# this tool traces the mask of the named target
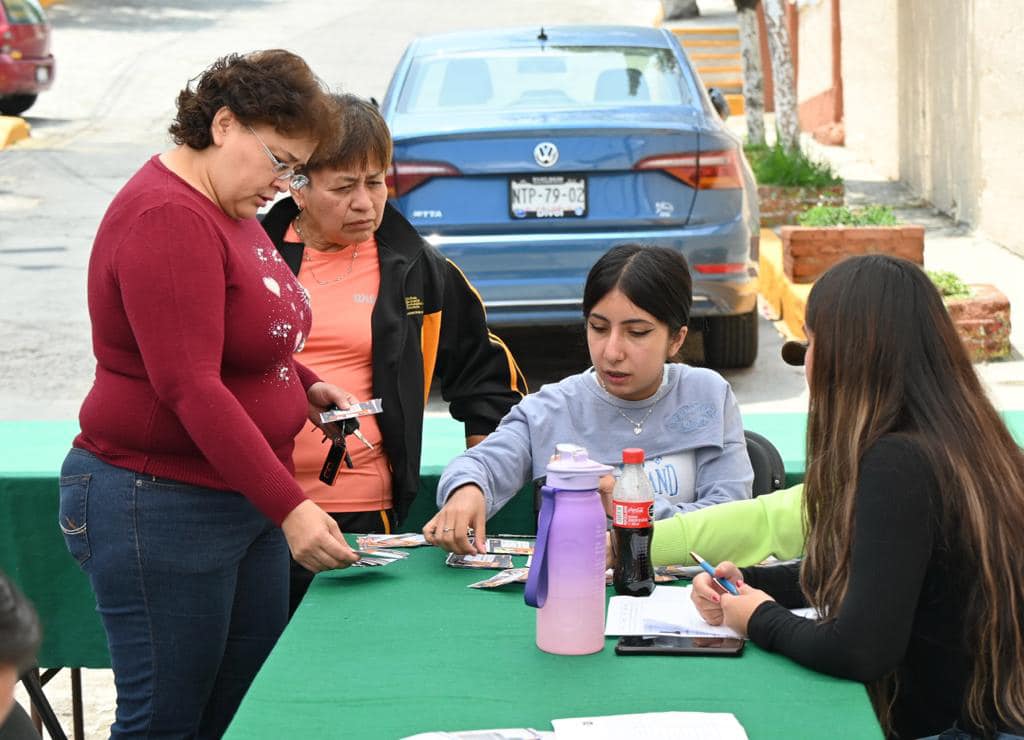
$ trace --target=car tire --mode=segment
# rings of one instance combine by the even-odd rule
[[[0,114],[10,116],[17,116],[29,109],[35,102],[37,98],[37,94],[18,94],[0,97]]]
[[[707,366],[719,369],[742,368],[751,366],[756,359],[758,347],[758,314],[756,308],[748,313],[731,316],[717,317],[706,319],[703,339],[705,359]]]

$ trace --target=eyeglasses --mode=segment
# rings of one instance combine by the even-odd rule
[[[295,166],[279,161],[251,126],[245,126],[253,135],[261,145],[272,164],[272,170],[276,179],[288,181],[295,175]]]

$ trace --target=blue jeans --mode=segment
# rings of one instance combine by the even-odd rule
[[[240,494],[203,488],[111,466],[84,450],[73,449],[64,460],[60,484],[60,524],[69,550],[89,576],[107,636],[117,692],[117,709],[111,737],[218,738],[223,734],[248,687],[286,624],[289,560],[284,534]]]

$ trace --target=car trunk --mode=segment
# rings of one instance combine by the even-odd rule
[[[573,233],[615,228],[686,225],[696,190],[661,169],[638,169],[637,165],[654,156],[698,151],[699,134],[687,126],[687,109],[681,109],[678,127],[664,128],[665,110],[601,111],[582,118],[577,110],[564,118],[548,113],[507,114],[508,128],[497,127],[492,113],[476,127],[473,120],[459,119],[457,134],[446,129],[450,122],[417,116],[418,131],[407,130],[400,115],[392,124],[395,141],[395,169],[400,187],[396,203],[419,229],[442,235],[567,232]],[[450,165],[451,171],[422,180],[410,190],[402,192],[411,181],[402,177],[426,163]],[[661,128],[650,128],[657,120]],[[550,166],[538,163],[539,156]]]

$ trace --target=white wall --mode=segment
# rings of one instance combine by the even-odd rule
[[[813,0],[799,6],[799,61],[798,100],[806,101],[832,88],[832,45],[831,6],[830,0]]]
[[[899,75],[899,56],[897,52],[897,4],[891,0],[843,0],[840,4],[842,43],[842,66],[846,145],[872,162],[884,176],[895,179],[899,177],[898,111],[896,105]]]

